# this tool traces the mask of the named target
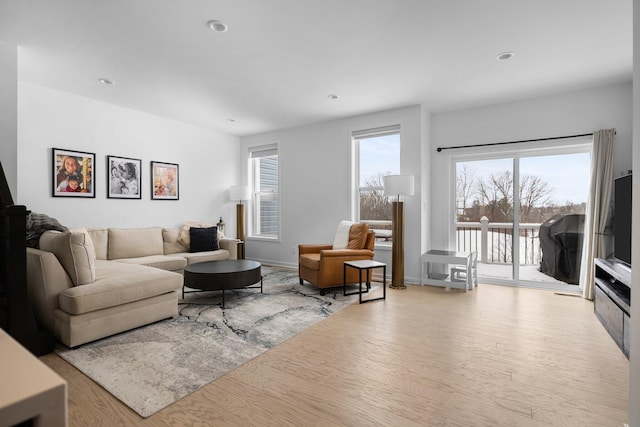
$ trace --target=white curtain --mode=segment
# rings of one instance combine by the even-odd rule
[[[607,257],[607,244],[604,233],[609,214],[613,181],[613,152],[615,133],[615,129],[607,129],[594,132],[591,165],[591,174],[585,222],[580,281],[583,287],[583,297],[590,300],[594,299],[594,259]]]

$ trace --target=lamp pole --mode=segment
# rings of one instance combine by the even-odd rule
[[[404,282],[404,205],[400,198],[401,195],[410,196],[414,195],[414,177],[411,175],[388,175],[384,177],[384,194],[390,196],[397,195],[397,200],[392,202],[392,282],[389,287],[393,289],[406,289]]]
[[[238,259],[244,259],[245,245],[245,205],[243,204],[243,200],[251,200],[251,195],[250,188],[247,186],[235,185],[230,188],[230,199],[238,201],[236,208],[236,237],[238,241]]]
[[[404,206],[399,194],[397,200],[392,202],[392,283],[390,284],[390,288],[399,290],[406,289],[404,282]]]

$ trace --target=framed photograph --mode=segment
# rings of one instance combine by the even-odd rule
[[[107,170],[108,174],[107,179],[108,184],[107,193],[107,198],[130,199],[141,199],[141,160],[129,158],[108,155],[107,158]]]
[[[55,197],[74,197],[95,198],[94,165],[95,167],[95,153],[82,152],[56,148],[52,148],[52,195]]]
[[[179,200],[179,168],[178,164],[151,161],[151,200]]]

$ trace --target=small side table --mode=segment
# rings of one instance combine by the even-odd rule
[[[358,294],[360,304],[368,302],[386,299],[386,265],[385,263],[369,260],[357,260],[353,261],[345,261],[343,268],[343,296]],[[364,300],[362,298],[363,291],[362,286],[362,272],[367,271],[367,279],[369,276],[369,271],[376,268],[383,268],[383,296]],[[346,293],[346,281],[347,267],[358,269],[359,275],[359,292]],[[364,292],[368,292],[370,284],[368,279],[366,285],[368,289]]]

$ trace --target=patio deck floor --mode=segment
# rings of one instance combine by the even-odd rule
[[[560,290],[566,290],[575,292],[579,292],[579,286],[574,284],[569,284],[542,273],[539,269],[539,265],[521,265],[519,271],[520,281],[532,283],[539,285],[542,287]],[[490,281],[493,279],[500,281],[512,280],[512,265],[508,264],[504,264],[484,263],[478,262],[478,271],[479,281],[482,282],[483,280]]]

